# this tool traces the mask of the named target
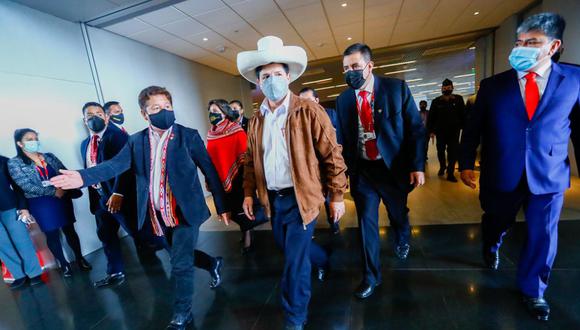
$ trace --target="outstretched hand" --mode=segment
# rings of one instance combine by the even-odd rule
[[[77,189],[83,187],[83,181],[81,176],[78,171],[66,170],[58,170],[61,174],[50,179],[51,184],[57,188],[68,190],[71,189]]]

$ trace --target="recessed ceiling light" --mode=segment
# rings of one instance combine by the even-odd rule
[[[475,50],[476,48],[477,47],[473,46],[468,49],[470,50]]]
[[[480,14],[480,13],[481,12],[477,11],[472,14],[475,16],[476,16]]]
[[[347,7],[347,3],[342,3],[341,6],[343,7]]]
[[[352,37],[347,37],[347,40],[350,40],[348,41],[352,40]]]
[[[202,39],[204,42],[209,40],[208,39],[207,37],[206,37],[205,37]]]

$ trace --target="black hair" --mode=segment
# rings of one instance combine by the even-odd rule
[[[102,105],[97,102],[88,102],[83,105],[82,109],[83,117],[85,114],[85,112],[87,108],[93,106],[101,108],[106,114],[106,112]]]
[[[442,86],[453,86],[453,82],[449,79],[447,78],[442,82]]]
[[[315,89],[314,89],[310,87],[305,87],[300,90],[299,95],[306,92],[311,91],[312,91],[313,95],[315,98],[319,98],[318,94]]]
[[[229,103],[229,105],[232,105],[233,103],[237,103],[240,107],[241,108],[243,109],[243,105],[241,101],[236,99],[235,100],[231,100]]]
[[[563,40],[563,35],[566,25],[566,23],[563,17],[557,14],[548,12],[546,13],[542,13],[531,16],[526,19],[518,26],[517,30],[517,34],[524,33],[532,31],[538,31],[543,33],[551,39],[556,39]]]
[[[284,63],[277,63],[273,62],[266,65],[275,64],[279,64],[283,66],[284,71],[288,74],[289,72],[289,68],[288,64]],[[263,66],[259,66],[254,69],[256,76],[259,80],[260,74],[260,73],[265,65],[261,65]]]
[[[216,105],[220,110],[226,117],[228,120],[232,121],[236,121],[239,117],[239,113],[231,108],[229,104],[226,100],[222,99],[213,99],[209,101],[208,106],[208,111],[209,111],[212,105]]]
[[[343,56],[347,56],[355,53],[360,52],[366,62],[370,62],[372,58],[372,52],[371,48],[367,45],[362,43],[355,43],[346,48],[344,52],[343,51]]]
[[[423,103],[427,104],[429,103],[425,100],[421,100],[419,103],[419,104]]]
[[[39,134],[34,130],[30,128],[22,128],[20,129],[16,129],[14,132],[14,142],[17,154],[17,157],[21,158],[24,163],[28,165],[32,164],[32,160],[27,156],[25,154],[23,150],[20,146],[18,146],[17,142],[21,142],[24,136],[28,133],[33,133],[37,135]]]
[[[120,103],[117,101],[108,101],[110,102],[106,102],[103,106],[103,108],[106,114],[109,114],[110,110],[110,107],[115,105],[119,105]]]

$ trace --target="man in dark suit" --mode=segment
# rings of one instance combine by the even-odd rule
[[[136,228],[135,209],[135,184],[132,173],[128,171],[113,178],[88,187],[90,206],[90,210],[95,216],[97,227],[97,235],[102,243],[107,260],[107,276],[101,280],[95,282],[94,287],[104,287],[122,283],[125,279],[124,267],[118,233],[120,226],[131,235],[135,235]],[[81,154],[85,168],[93,167],[114,157],[124,146],[128,139],[128,135],[124,133],[114,125],[110,125],[110,117],[99,103],[89,102],[82,107],[84,122],[89,132],[89,136],[81,144]]]
[[[459,145],[460,133],[464,122],[465,106],[462,95],[453,94],[453,83],[450,79],[445,79],[442,84],[442,95],[433,100],[429,112],[429,118],[427,122],[427,129],[432,138],[436,137],[437,153],[440,165],[438,175],[443,176],[447,170],[447,180],[451,182],[457,182],[454,173]]]
[[[340,229],[339,222],[335,222],[331,215],[330,208],[330,195],[326,193],[326,199],[324,204],[327,216],[327,221],[331,229],[331,232],[336,235],[340,233]],[[320,104],[319,96],[315,89],[310,87],[306,87],[300,90],[299,95],[302,98],[314,101],[318,104]],[[335,109],[329,108],[324,108],[329,117],[334,128],[337,129],[337,118]]]
[[[379,77],[372,74],[373,66],[371,49],[366,45],[357,43],[348,47],[343,54],[343,65],[346,81],[350,88],[341,93],[337,100],[336,104],[339,127],[339,141],[343,146],[343,154],[348,168],[347,173],[350,179],[351,193],[354,199],[358,217],[362,246],[364,279],[354,295],[362,299],[367,298],[381,282],[378,208],[382,199],[387,209],[392,230],[394,234],[395,252],[400,259],[407,259],[410,247],[410,228],[408,216],[407,200],[408,194],[413,188],[424,184],[425,146],[425,130],[411,93],[405,82],[397,79]]]
[[[540,320],[549,320],[550,308],[543,296],[548,284],[551,269],[556,255],[558,223],[563,203],[564,191],[570,186],[570,163],[568,159],[568,142],[571,137],[576,150],[580,145],[580,71],[572,66],[554,63],[549,59],[558,49],[561,43],[565,22],[558,14],[542,13],[528,18],[517,28],[517,40],[509,58],[513,69],[485,79],[481,83],[474,108],[466,124],[462,139],[460,165],[462,181],[472,188],[476,189],[475,176],[473,171],[477,148],[481,142],[480,202],[484,213],[482,218],[483,257],[486,265],[492,269],[497,269],[499,264],[499,249],[506,231],[513,225],[519,209],[523,207],[527,224],[527,238],[520,257],[517,278],[526,306],[533,316]]]
[[[138,228],[142,228],[147,221],[157,236],[165,236],[171,247],[172,276],[174,283],[174,313],[167,329],[185,329],[193,320],[192,308],[193,280],[194,252],[199,232],[199,227],[210,215],[200,183],[198,168],[204,174],[221,220],[228,222],[230,217],[225,205],[225,195],[222,184],[197,130],[191,129],[175,123],[171,94],[163,87],[151,86],[140,92],[139,104],[143,118],[149,123],[149,127],[131,136],[123,148],[115,157],[94,167],[79,171],[61,171],[62,175],[52,178],[51,182],[57,187],[68,189],[73,187],[90,186],[106,181],[131,169],[135,175],[137,183]],[[211,263],[208,255],[204,262]],[[195,252],[195,259],[199,259],[199,253]]]
[[[242,102],[238,100],[231,100],[229,104],[231,108],[239,113],[239,118],[238,118],[240,126],[244,129],[243,130],[247,132],[248,120],[244,115],[244,108]]]

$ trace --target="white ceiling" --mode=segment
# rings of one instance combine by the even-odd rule
[[[223,71],[237,75],[236,56],[239,51],[255,49],[257,40],[264,35],[275,35],[281,37],[286,44],[302,46],[306,50],[310,61],[337,56],[349,45],[355,42],[365,42],[375,49],[450,36],[497,26],[507,17],[531,4],[534,0],[330,0],[188,0],[106,27],[105,29]]]

